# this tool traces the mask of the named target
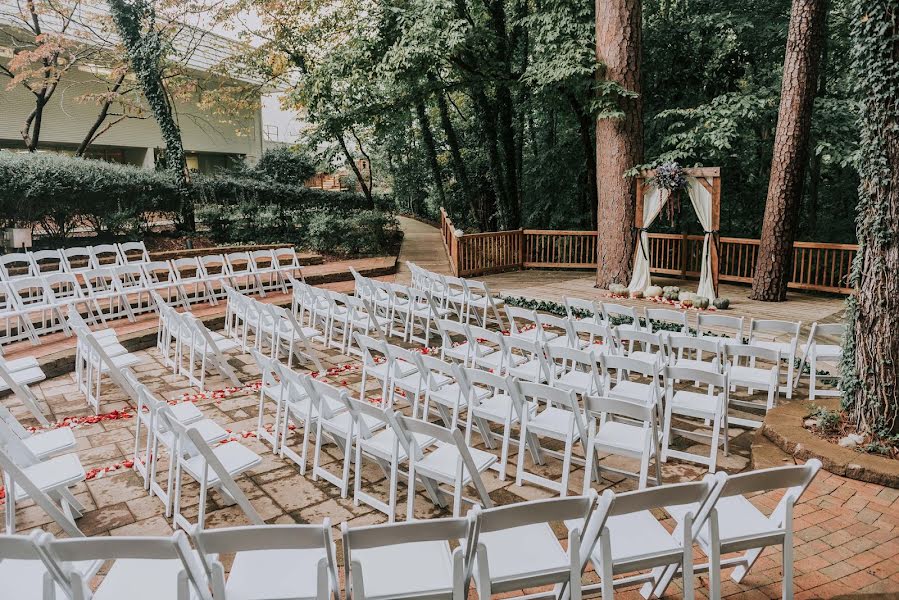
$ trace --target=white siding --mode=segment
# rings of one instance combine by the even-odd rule
[[[176,107],[185,150],[191,152],[210,152],[247,155],[248,160],[254,161],[261,152],[261,117],[259,111],[242,115],[233,120],[237,125],[221,122],[217,116],[200,110],[196,105],[179,103]],[[98,114],[99,108],[95,101],[77,102],[76,98],[88,92],[105,90],[90,73],[75,71],[67,74],[44,111],[40,141],[49,144],[79,144]],[[146,148],[163,147],[163,143],[155,120],[149,119],[128,119],[114,126],[96,141],[97,145],[130,148]],[[0,141],[21,141],[20,129],[33,106],[33,96],[19,85],[12,91],[0,86]]]

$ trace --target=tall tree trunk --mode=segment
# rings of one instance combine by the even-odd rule
[[[461,151],[460,143],[451,118],[447,101],[443,92],[439,91],[436,96],[442,127],[450,152],[454,175],[459,183],[471,209],[473,218],[477,221],[482,231],[486,231],[488,226],[487,212],[477,199],[472,187]]]
[[[508,201],[504,184],[503,166],[498,147],[497,138],[498,133],[496,127],[497,113],[482,89],[475,93],[475,105],[483,133],[483,140],[486,147],[488,162],[488,168],[490,179],[496,199],[496,210],[488,214],[488,229],[494,229],[497,219],[497,212],[501,212],[503,206],[507,206]]]
[[[806,226],[810,239],[816,239],[817,229],[817,218],[822,160],[820,154],[816,152],[816,138],[812,132],[809,144],[810,151],[809,153],[808,184],[806,198]],[[825,13],[824,37],[818,76],[816,98],[821,98],[825,96],[827,88],[828,72],[828,44],[827,17]]]
[[[636,184],[633,178],[624,177],[626,172],[643,161],[643,140],[642,101],[640,81],[642,0],[596,0],[596,58],[605,65],[605,78],[622,86],[625,90],[636,93],[636,97],[621,97],[618,102],[623,117],[616,119],[599,119],[596,124],[597,218],[597,263],[596,285],[603,288],[614,282],[626,284],[630,275],[634,236],[633,230],[636,195]]]
[[[183,225],[188,231],[195,231],[196,225],[193,201],[190,191],[190,173],[187,167],[181,134],[175,115],[175,111],[163,79],[163,66],[166,50],[161,31],[157,30],[155,8],[149,0],[109,0],[109,6],[116,30],[124,45],[130,65],[157,123],[166,146],[165,164],[168,170],[175,174],[181,191],[181,214]]]
[[[423,102],[416,103],[416,112],[419,123],[429,165],[434,181],[434,185],[441,208],[446,205],[446,201],[442,175],[437,155],[436,145],[426,108]]]
[[[899,434],[899,109],[899,3],[870,0],[854,0],[851,5],[852,34],[855,78],[864,97],[860,121],[861,137],[860,184],[857,227],[860,250],[853,267],[852,282],[858,293],[847,301],[848,320],[841,367],[841,383],[844,407],[850,411],[860,429],[883,435]]]
[[[566,96],[578,122],[578,131],[584,157],[585,180],[584,193],[584,204],[583,209],[590,219],[587,228],[596,228],[597,197],[596,148],[593,138],[595,125],[591,116],[585,109],[579,100],[572,94],[567,94]]]
[[[807,160],[811,119],[821,53],[826,10],[825,0],[793,0],[785,57],[780,106],[758,258],[750,297],[755,300],[779,302],[786,300],[787,284],[790,273],[792,248],[795,237]]]

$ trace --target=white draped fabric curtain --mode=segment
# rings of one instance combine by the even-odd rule
[[[711,231],[712,217],[712,197],[710,192],[696,177],[688,177],[688,186],[687,191],[694,209],[705,232],[699,284],[697,294],[713,300],[715,296],[711,265],[710,245],[714,242]],[[643,210],[643,230],[638,232],[639,242],[635,252],[633,275],[627,288],[631,291],[645,291],[651,284],[649,252],[649,239],[646,231],[657,218],[668,199],[668,194],[657,188],[651,188],[644,199]]]

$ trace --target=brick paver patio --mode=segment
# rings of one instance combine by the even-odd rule
[[[796,598],[829,598],[845,596],[899,597],[899,490],[854,481],[821,471],[796,509],[795,580]],[[329,516],[334,526],[345,520],[351,525],[385,522],[386,516],[364,505],[355,506],[351,498],[341,499],[335,486],[300,475],[297,464],[273,455],[269,446],[256,438],[258,393],[250,386],[258,380],[258,371],[249,355],[233,353],[231,361],[248,387],[227,393],[194,396],[198,391],[163,366],[156,349],[137,352],[143,361],[133,369],[141,381],[165,399],[176,400],[192,397],[205,415],[230,430],[236,438],[263,457],[263,465],[237,481],[261,516],[269,523],[316,523]],[[133,451],[133,418],[125,417],[82,423],[75,431],[78,441],[77,453],[92,477],[75,488],[75,495],[88,509],[77,525],[88,535],[164,534],[172,531],[159,500],[146,494],[136,473],[129,466]],[[780,596],[780,549],[768,549],[741,584],[725,579],[722,595],[737,598],[772,598]],[[70,373],[33,387],[51,421],[71,417],[87,417],[91,414]],[[507,465],[507,479],[501,482],[493,471],[483,477],[492,498],[498,505],[551,496],[552,492],[532,485],[515,486],[512,465]],[[753,431],[731,428],[731,456],[721,458],[720,467],[733,474],[751,467],[752,444],[765,443],[756,439]],[[323,350],[328,382],[359,392],[358,360]],[[225,507],[215,492],[208,500],[207,527],[217,527],[247,523],[238,506]],[[42,527],[57,534],[60,530],[37,506],[21,504],[17,514],[19,531]],[[705,474],[703,467],[673,460],[662,466],[665,482],[696,480]],[[131,413],[123,393],[110,384],[104,390],[102,413]],[[385,475],[369,463],[363,471],[363,487],[386,496]],[[188,518],[196,517],[197,484],[185,482],[183,500]],[[446,515],[423,495],[416,502],[416,515],[421,518]],[[24,423],[33,423],[24,408],[9,397],[3,401]],[[764,511],[770,511],[780,496],[765,494],[752,499]],[[634,490],[633,480],[614,479],[602,482],[616,491]],[[705,598],[709,583],[705,574],[697,576],[696,597]],[[559,479],[559,463],[550,459],[542,474]],[[324,465],[337,461],[335,445],[324,446]],[[576,493],[582,488],[583,468],[572,475],[571,490]],[[208,378],[209,390],[223,390],[227,384],[218,376]],[[767,449],[770,464],[788,464],[786,455],[778,456]],[[398,514],[405,514],[405,485],[401,483]],[[636,588],[619,591],[619,598],[640,598]],[[680,582],[676,578],[668,594],[680,597]],[[607,457],[604,461],[618,464],[618,459]]]

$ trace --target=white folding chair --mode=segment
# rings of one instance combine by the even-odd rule
[[[171,260],[172,270],[175,276],[175,286],[178,293],[185,303],[190,304],[209,301],[213,304],[218,304],[210,282],[206,277],[203,266],[197,257],[186,257]]]
[[[65,265],[59,250],[43,250],[30,252],[29,255],[33,268],[33,272],[35,276],[42,276],[66,272]]]
[[[49,423],[39,406],[37,399],[28,387],[29,384],[43,381],[46,377],[43,371],[38,365],[28,366],[20,370],[12,370],[9,362],[0,356],[0,391],[11,390],[14,397],[20,401],[38,421],[41,426],[48,427]]]
[[[522,404],[522,398],[513,392],[514,380],[510,377],[504,377],[476,369],[460,367],[458,371],[462,375],[456,378],[463,389],[468,405],[465,439],[466,444],[471,445],[472,431],[476,427],[487,449],[494,449],[494,439],[499,438],[501,455],[498,463],[494,465],[498,472],[500,480],[504,480],[511,444],[512,428],[521,422],[525,409],[533,413],[536,409],[536,404]],[[493,433],[490,426],[494,422],[502,427],[502,434]],[[490,394],[485,397],[477,388],[489,390]]]
[[[15,435],[30,452],[40,461],[75,449],[76,441],[74,435],[69,427],[60,427],[33,433],[24,427],[6,407],[0,404],[0,427],[4,427],[4,436]]]
[[[118,318],[127,317],[131,322],[135,322],[135,316],[128,298],[128,293],[123,289],[113,266],[82,271],[80,274],[86,290],[86,296],[92,300],[94,307],[104,322],[106,318]],[[101,306],[102,302],[106,302],[106,311]]]
[[[83,535],[75,523],[75,519],[80,518],[84,510],[83,506],[68,489],[85,480],[86,474],[76,454],[72,453],[41,460],[2,422],[0,426],[0,469],[3,473],[3,481],[6,493],[5,520],[6,534],[13,534],[16,530],[16,505],[30,498],[41,508],[70,536],[79,536]]]
[[[382,406],[387,406],[390,396],[390,381],[393,377],[392,368],[401,366],[391,361],[389,357],[388,344],[381,340],[355,332],[354,336],[356,345],[360,350],[362,357],[362,367],[360,387],[360,397],[364,398],[367,392],[367,378],[372,377],[380,382],[380,389],[381,393],[380,400]],[[401,374],[408,374],[414,371],[414,365],[409,365]]]
[[[322,394],[317,391],[315,399],[311,398],[307,390],[309,386],[304,382],[307,377],[296,372],[276,362],[275,366],[280,374],[282,396],[280,403],[283,409],[283,417],[280,422],[281,426],[279,454],[292,460],[299,466],[301,476],[306,473],[310,430],[316,426],[319,415],[319,404],[323,403],[327,404],[327,413],[332,415],[345,411],[345,405],[336,394]],[[298,433],[302,429],[302,449],[300,454],[289,448],[288,440],[291,422],[294,424],[294,432]]]
[[[782,545],[782,567],[783,571],[782,598],[793,598],[793,517],[795,505],[808,487],[821,467],[820,461],[813,459],[802,465],[778,467],[742,473],[728,477],[723,473],[717,474],[720,496],[708,521],[703,524],[694,518],[694,526],[700,525],[696,539],[699,546],[710,559],[709,563],[693,567],[698,571],[709,571],[711,599],[720,598],[722,569],[735,565],[730,577],[737,583],[741,582],[760,556],[765,547]],[[757,508],[746,496],[774,490],[785,490],[784,494],[768,516]],[[699,514],[695,506],[673,501],[666,509],[678,521],[678,528],[685,528],[687,513]],[[721,555],[737,552],[738,556],[721,560]]]
[[[450,519],[437,519],[350,528],[345,522],[341,525],[344,553],[344,569],[347,592],[346,597],[353,600],[384,600],[404,598],[423,600],[463,600],[467,595],[468,580],[467,571],[478,537],[472,519],[454,518]],[[449,542],[459,542],[459,546],[453,550]]]
[[[437,274],[436,276],[440,284],[440,296],[443,300],[443,307],[451,310],[460,323],[467,309],[466,302],[467,293],[463,280],[455,276]]]
[[[242,383],[228,361],[226,353],[238,347],[237,342],[210,330],[196,317],[189,313],[184,313],[181,318],[193,329],[193,335],[190,341],[190,355],[188,360],[189,368],[187,375],[192,384],[197,385],[201,390],[205,390],[205,381],[207,370],[212,367],[229,380],[235,386],[241,386]],[[194,375],[195,364],[200,377]]]
[[[101,244],[90,248],[95,268],[99,268],[117,266],[123,263],[118,246],[115,244]]]
[[[302,358],[311,363],[316,371],[321,372],[325,370],[317,353],[314,349],[311,340],[316,339],[322,339],[323,333],[315,328],[302,326],[293,313],[285,308],[274,305],[265,305],[259,308],[267,309],[275,327],[274,333],[273,356],[278,359],[282,351],[287,350],[287,366],[291,368],[295,357]]]
[[[776,320],[764,320],[752,319],[750,323],[749,336],[749,345],[778,351],[782,360],[787,361],[787,378],[785,386],[781,386],[780,391],[785,391],[787,399],[791,399],[793,390],[797,351],[798,347],[801,322],[796,322]],[[754,366],[754,360],[750,359],[750,366]]]
[[[151,262],[151,258],[143,240],[128,242],[118,244],[118,248],[121,259],[121,264],[145,264]]]
[[[454,518],[460,515],[463,501],[473,505],[477,503],[489,509],[493,504],[480,475],[496,463],[497,457],[491,453],[468,447],[460,429],[450,430],[428,422],[404,417],[398,412],[394,412],[398,434],[405,435],[410,447],[408,477],[407,520],[413,520],[416,482],[420,479],[437,492],[438,506],[445,507],[444,495],[452,496]],[[463,496],[464,488],[470,485],[475,489],[478,495],[477,501]],[[422,437],[437,441],[429,448],[424,448],[416,441]],[[443,489],[440,485],[452,487],[452,494]]]
[[[596,539],[592,553],[581,558],[592,562],[601,579],[601,583],[584,586],[583,592],[601,590],[603,598],[610,599],[614,597],[614,588],[644,582],[640,594],[645,598],[661,598],[675,575],[681,570],[683,581],[683,597],[688,600],[694,597],[693,547],[702,528],[711,518],[721,487],[715,477],[707,476],[703,481],[674,484],[615,494],[610,489],[604,492],[593,518],[582,535],[586,544]],[[652,511],[678,505],[690,505],[681,526],[671,532],[660,523]],[[580,521],[568,521],[568,527],[580,526]],[[615,580],[616,574],[636,573]]]
[[[665,356],[665,344],[662,335],[644,330],[637,330],[619,327],[614,328],[617,345],[620,354],[648,364],[664,364]]]
[[[557,333],[550,331],[544,332],[538,319],[538,315],[536,310],[505,305],[505,312],[510,324],[509,331],[509,336],[523,339],[529,341],[535,341],[546,342],[557,337]]]
[[[514,598],[560,598],[564,589],[569,599],[580,600],[583,565],[582,557],[590,555],[594,547],[582,540],[581,528],[589,526],[597,504],[597,493],[591,490],[584,496],[525,502],[482,510],[477,507],[473,509],[477,519],[478,535],[473,575],[479,598],[491,598],[495,595],[520,590],[526,592]],[[569,529],[567,544],[563,547],[550,524],[576,520],[582,524]],[[554,586],[545,592],[533,592],[532,588]]]
[[[317,414],[317,426],[312,475],[314,481],[320,477],[337,487],[341,493],[341,498],[346,498],[348,494],[351,463],[354,445],[360,433],[352,414],[345,409],[349,407],[349,396],[346,389],[338,388],[307,376],[300,379],[306,388],[313,409]],[[328,461],[322,459],[322,447],[325,442],[325,435],[336,445],[342,457],[338,462],[342,468],[339,476],[324,468]],[[384,427],[385,423],[366,414],[362,414],[358,417],[364,424],[367,433],[376,431]],[[334,411],[326,398],[340,403],[345,410]]]
[[[90,247],[74,247],[70,248],[64,248],[59,251],[62,258],[65,270],[70,273],[78,274],[84,271],[98,268]]]
[[[503,374],[512,366],[524,362],[524,356],[510,354],[505,343],[506,336],[480,326],[470,325],[469,329],[477,344],[484,345],[495,349],[494,352],[481,354],[476,352],[472,356],[471,366],[490,371],[497,374]]]
[[[458,426],[461,412],[467,410],[468,404],[466,395],[463,390],[463,386],[458,382],[458,366],[444,361],[433,356],[421,355],[420,359],[428,377],[422,414],[421,419],[429,420],[432,408],[437,411],[445,427],[452,429]],[[482,398],[490,396],[490,391],[477,386],[474,391]]]
[[[593,477],[600,483],[603,470],[636,478],[640,490],[647,486],[650,462],[655,462],[655,485],[661,485],[661,434],[658,417],[658,409],[656,405],[601,396],[586,396],[584,402],[588,430],[585,454],[586,458],[584,484],[584,493],[589,489]],[[639,468],[636,472],[627,471],[622,468],[607,466],[597,459],[599,454],[618,456],[639,461]]]
[[[203,529],[205,525],[207,495],[210,488],[217,489],[229,504],[238,504],[251,523],[261,525],[263,521],[234,479],[240,475],[259,466],[263,459],[250,449],[236,441],[221,442],[213,447],[208,445],[201,431],[192,425],[182,425],[172,413],[168,406],[162,405],[156,414],[163,427],[174,434],[173,454],[175,463],[173,513],[173,524],[190,532],[195,528]],[[184,472],[200,485],[197,522],[193,525],[181,511],[181,502],[183,493],[182,476]]]
[[[746,387],[751,397],[757,389],[767,393],[766,399],[761,401],[750,398],[734,397],[729,401],[731,406],[747,409],[753,412],[761,411],[765,413],[776,405],[780,387],[780,374],[782,355],[776,350],[748,344],[727,344],[723,349],[725,359],[732,361],[726,367],[731,388]],[[733,424],[756,429],[762,425],[763,417],[758,418],[740,417],[735,416],[729,420]]]
[[[82,288],[76,277],[68,273],[56,273],[43,276],[44,286],[48,293],[47,301],[51,308],[56,318],[63,325],[63,329],[68,335],[72,335],[66,323],[66,318],[62,310],[70,306],[76,309],[80,306],[84,308],[88,318],[92,324],[96,324],[97,320],[92,310],[92,301],[84,295]]]
[[[3,343],[9,343],[21,340],[28,339],[34,344],[40,343],[37,332],[32,322],[27,308],[20,307],[17,296],[8,283],[0,282],[0,319],[4,324]]]
[[[660,308],[647,308],[645,311],[647,322],[647,330],[652,333],[663,332],[672,332],[684,335],[689,335],[690,331],[688,321],[688,313],[684,311]],[[672,325],[675,329],[671,329]]]
[[[818,386],[819,379],[827,379],[837,382],[839,381],[839,374],[818,374],[818,361],[825,362],[834,372],[839,373],[839,362],[842,356],[842,339],[845,333],[845,325],[841,323],[825,324],[814,322],[809,333],[808,341],[800,346],[802,357],[798,373],[795,379],[794,387],[798,386],[806,367],[809,367],[809,399],[813,401],[819,396],[839,396],[842,392],[838,389],[829,389],[821,390]]]
[[[537,313],[536,317],[543,343],[551,346],[556,345],[568,347],[576,347],[577,341],[573,326],[573,321],[567,317],[563,317],[542,313]]]
[[[297,279],[301,282],[305,282],[300,261],[295,249],[291,247],[289,248],[277,248],[272,250],[273,259],[273,263],[276,267],[278,276],[286,292],[290,279]]]
[[[472,314],[480,326],[485,327],[492,321],[502,330],[505,328],[503,320],[499,309],[505,305],[504,300],[493,295],[486,283],[468,279],[462,279],[465,290],[465,322],[469,324]]]
[[[72,600],[118,600],[124,598],[136,600],[155,600],[164,598],[174,600],[212,600],[205,574],[184,532],[176,532],[171,536],[102,536],[87,538],[51,540],[48,535],[39,539],[38,544],[46,561],[53,566],[49,572],[61,574],[71,585]],[[94,591],[91,591],[90,578],[72,564],[87,561],[115,561]]]
[[[413,419],[419,417],[421,400],[426,393],[429,381],[429,374],[421,359],[421,353],[390,344],[386,344],[386,348],[390,374],[388,396],[382,404],[386,409],[396,405],[398,392],[411,407]],[[441,385],[446,382],[440,380],[442,376],[438,374],[431,374],[430,376],[438,380],[436,384]]]
[[[551,387],[544,384],[515,380],[511,392],[519,396],[518,406],[529,406],[533,404],[536,408],[533,414],[528,410],[523,411],[520,429],[516,475],[516,485],[521,486],[523,481],[535,484],[557,492],[563,497],[568,496],[568,485],[573,463],[579,464],[583,462],[573,454],[576,443],[586,452],[587,435],[584,417],[574,391]],[[544,465],[546,454],[562,461],[561,480],[557,481],[525,470],[525,446],[530,448],[535,465]],[[564,443],[563,449],[559,451],[542,446],[540,442],[541,437]]]
[[[614,303],[602,302],[598,302],[600,308],[602,313],[602,321],[609,326],[624,330],[644,330],[641,320],[636,308]]]
[[[538,383],[547,383],[553,378],[553,371],[543,343],[539,341],[531,341],[521,338],[509,337],[503,339],[504,350],[512,356],[512,361],[507,361],[510,365],[506,370],[507,374],[522,380]]]
[[[189,299],[186,295],[182,294],[179,287],[178,278],[172,266],[172,263],[168,261],[150,261],[141,263],[127,263],[130,264],[139,264],[143,271],[147,287],[151,292],[155,292],[161,295],[164,293],[166,302],[171,303],[174,297],[180,305],[186,309],[189,309]]]
[[[272,525],[233,527],[197,531],[192,533],[215,600],[265,599],[318,600],[339,600],[340,596],[336,560],[336,548],[331,535],[330,520],[326,517],[321,524],[307,525]],[[226,577],[221,555],[234,555]]]
[[[409,308],[407,326],[407,341],[412,342],[418,342],[428,348],[432,333],[439,334],[439,328],[437,324],[440,319],[444,318],[450,313],[449,309],[439,307],[432,295],[429,291],[411,289],[409,295]],[[421,331],[421,337],[416,336],[416,331]]]
[[[279,270],[272,254],[271,250],[256,250],[249,253],[250,263],[250,270],[256,275],[257,279],[260,283],[260,288],[263,293],[278,288],[286,294],[286,288],[278,275]]]
[[[285,396],[283,387],[287,384],[281,379],[281,373],[277,361],[253,349],[251,354],[260,372],[261,378],[261,384],[259,390],[259,398],[257,424],[257,438],[270,442],[274,453],[278,453],[279,449],[280,422],[282,413],[282,405]],[[267,400],[275,402],[274,423],[269,427],[264,424]]]
[[[558,346],[547,346],[546,348],[552,373],[549,385],[560,389],[571,390],[580,395],[598,395],[603,388],[602,378],[596,357],[593,353],[568,347]]]
[[[46,287],[44,277],[24,277],[13,279],[6,284],[12,298],[12,306],[17,307],[23,332],[31,331],[38,335],[43,335],[66,329],[64,323],[59,320],[58,312],[54,308],[54,302],[52,294]]]
[[[667,365],[672,366],[721,372],[724,365],[722,351],[722,344],[720,339],[703,337],[697,337],[686,335],[673,334],[666,337],[667,351]]]
[[[227,285],[239,291],[242,291],[235,284],[235,280],[232,276],[230,265],[225,256],[221,254],[199,256],[199,269],[198,274],[202,279],[206,290],[213,304],[225,297],[226,293],[224,286]]]
[[[707,465],[710,473],[715,473],[719,445],[723,446],[724,454],[728,455],[729,440],[728,419],[729,395],[728,373],[714,373],[704,370],[676,367],[664,367],[664,375],[666,390],[665,414],[663,425],[662,459],[665,463],[671,457]],[[709,444],[710,449],[708,457],[691,452],[671,448],[673,433],[691,440]],[[708,390],[704,393],[685,390],[675,390],[673,382],[684,379],[694,381]],[[675,417],[682,421],[688,419],[700,420],[700,423],[693,422],[695,429],[675,428],[673,422]],[[710,425],[711,429],[710,433],[702,433],[698,428]]]
[[[660,410],[664,393],[659,364],[645,362],[628,357],[614,354],[605,354],[599,356],[599,361],[602,371],[602,380],[605,385],[603,395],[614,398],[636,402],[649,406],[655,406]]]
[[[590,319],[571,319],[570,321],[574,342],[571,346],[584,351],[591,352],[597,357],[602,354],[618,354],[617,339],[614,329]]]
[[[23,253],[9,253],[0,255],[0,280],[5,281],[11,281],[18,278],[29,277],[34,277],[40,275],[36,271],[33,263],[30,258],[29,254]]]
[[[563,303],[565,305],[568,318],[574,320],[591,320],[599,323],[603,317],[602,312],[595,301],[564,296]]]
[[[699,312],[697,316],[697,337],[704,338],[720,339],[724,342],[743,343],[744,317],[739,317],[723,315],[705,312]]]
[[[107,356],[111,358],[128,355],[128,351],[119,341],[114,329],[108,328],[92,331],[77,309],[72,305],[68,305],[66,316],[70,330],[76,334],[75,378],[80,390],[85,386],[91,364],[90,359],[90,349],[86,341],[86,336],[91,336],[102,346]],[[83,330],[84,335],[78,336],[78,330]],[[157,338],[163,334],[161,327]]]
[[[450,359],[456,361],[461,362],[464,367],[472,366],[475,357],[481,358],[498,350],[478,341],[474,337],[469,326],[463,323],[448,319],[442,319],[437,322],[441,338],[441,351],[440,358],[444,360]],[[453,339],[452,335],[463,338],[461,340]]]
[[[233,252],[225,255],[231,283],[237,290],[247,294],[258,293],[264,297],[265,293],[260,275],[253,270],[255,265],[249,252]]]
[[[83,344],[85,349],[86,375],[81,383],[80,389],[85,396],[88,403],[94,410],[95,414],[99,414],[103,379],[105,376],[125,392],[135,405],[137,401],[137,394],[122,371],[142,361],[138,356],[129,353],[111,356],[101,342],[85,328],[74,328],[79,343]]]
[[[69,584],[62,586],[55,582],[53,576],[45,562],[37,542],[40,538],[48,534],[41,529],[31,530],[30,535],[10,535],[0,536],[0,580],[6,593],[11,600],[60,600],[73,597]]]

